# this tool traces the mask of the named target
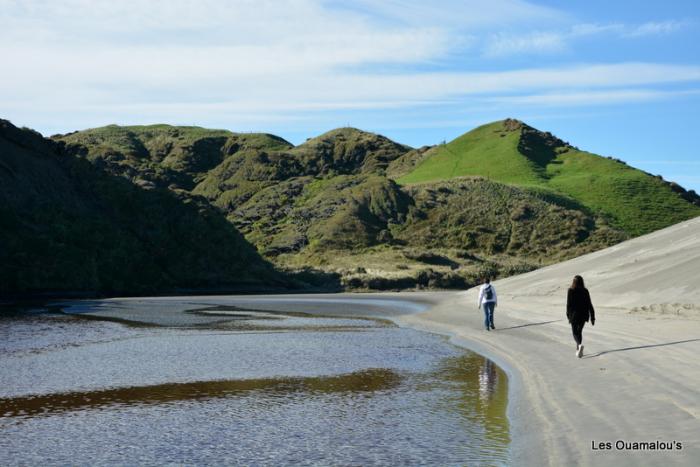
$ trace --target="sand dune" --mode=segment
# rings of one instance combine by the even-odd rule
[[[656,305],[657,312],[669,311],[674,303],[683,312],[683,303],[691,307],[700,303],[700,217],[654,233],[628,241],[610,248],[562,263],[501,281],[501,288],[512,300],[523,301],[530,297],[549,303],[559,302],[564,294],[574,274],[582,274],[598,304],[629,310]],[[684,314],[698,316],[700,312],[696,307],[693,313]]]
[[[697,465],[700,451],[700,217],[604,250],[526,274],[495,282],[499,297],[495,321],[497,331],[485,332],[481,312],[476,310],[476,290],[454,294],[426,312],[398,318],[402,324],[452,335],[456,341],[490,356],[508,370],[512,380],[510,413],[513,424],[514,456],[519,465]],[[575,346],[565,314],[566,290],[574,274],[581,274],[585,279],[597,311],[596,327],[586,326],[584,333],[585,357],[575,358]],[[627,443],[676,443],[673,450],[618,450],[615,443],[620,440]],[[611,449],[600,449],[599,443],[611,443]]]

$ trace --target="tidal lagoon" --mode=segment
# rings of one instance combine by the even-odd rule
[[[506,408],[508,386],[505,373],[488,359],[448,343],[444,337],[400,327],[365,311],[372,303],[274,299],[233,301],[218,299],[183,299],[79,302],[17,309],[0,317],[0,465],[212,464],[305,465],[432,464],[436,465],[509,464],[509,436]],[[387,316],[406,305],[384,301]]]

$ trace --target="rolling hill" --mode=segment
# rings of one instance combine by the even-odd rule
[[[87,160],[100,169],[130,180],[143,189],[166,189],[202,200],[219,210],[263,256],[283,270],[322,274],[313,280],[358,289],[429,287],[466,287],[485,274],[508,276],[612,245],[623,240],[700,214],[696,195],[616,161],[585,153],[549,134],[511,119],[482,126],[447,144],[414,149],[375,134],[352,128],[335,129],[296,146],[274,135],[236,133],[220,130],[162,125],[120,127],[115,125],[51,137],[65,146],[64,152]]]
[[[389,169],[399,184],[406,185],[443,180],[461,176],[484,176],[494,181],[569,197],[591,212],[607,218],[611,225],[620,229],[632,236],[648,233],[678,222],[700,215],[700,198],[693,192],[687,192],[679,186],[629,166],[620,160],[606,158],[580,150],[548,133],[541,132],[517,120],[507,119],[482,126],[420,155],[408,154]]]

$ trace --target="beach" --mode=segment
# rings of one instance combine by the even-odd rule
[[[426,312],[401,317],[398,321],[404,325],[452,336],[453,341],[484,354],[506,369],[511,380],[510,407],[514,459],[521,465],[695,465],[700,457],[700,294],[700,222],[699,218],[570,261],[518,276],[494,282],[500,300],[495,313],[496,331],[486,332],[483,328],[483,314],[476,309],[477,289],[446,297]],[[596,309],[596,326],[586,325],[584,331],[584,358],[574,356],[575,344],[565,314],[566,290],[575,274],[583,275]]]

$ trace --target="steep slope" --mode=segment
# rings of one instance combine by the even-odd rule
[[[517,120],[508,119],[482,126],[446,144],[437,147],[425,154],[412,167],[411,161],[398,160],[388,169],[402,185],[449,179],[458,176],[472,175],[483,176],[495,181],[521,186],[534,187],[569,196],[594,213],[604,216],[615,226],[632,235],[640,235],[700,215],[700,197],[675,185],[631,167],[620,161],[581,151],[549,134],[541,132]],[[409,168],[403,174],[397,167]],[[409,153],[406,157],[417,157]]]
[[[607,226],[585,212],[571,205],[569,200],[541,197],[535,192],[478,178],[460,178],[442,182],[421,184],[408,187],[404,190],[413,202],[406,222],[393,228],[394,236],[415,247],[428,244],[444,248],[462,249],[484,255],[508,255],[526,260],[550,262],[596,249],[625,239],[624,233]]]
[[[536,162],[545,158],[527,157],[520,151],[522,132],[522,127],[510,120],[502,122],[495,122],[477,128],[448,143],[439,146],[413,170],[399,179],[402,184],[449,179],[457,176],[472,175],[484,176],[493,180],[507,183],[538,184],[545,180],[544,167]]]
[[[0,120],[0,264],[0,294],[16,294],[42,292],[133,293],[157,292],[166,290],[222,287],[259,288],[285,284],[283,280],[223,217],[206,203],[183,194],[161,189],[142,189],[121,177],[109,175],[88,162],[65,152],[64,147],[29,130],[21,130],[4,120]],[[127,138],[124,142],[137,152],[139,145]]]

